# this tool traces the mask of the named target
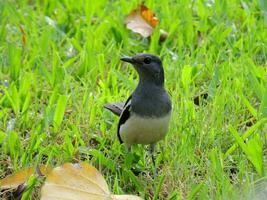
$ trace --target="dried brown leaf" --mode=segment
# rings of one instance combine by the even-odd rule
[[[155,28],[158,24],[159,22],[155,14],[143,4],[142,4],[138,6],[138,8],[133,10],[130,14],[125,17],[125,23],[128,29],[132,30],[132,31],[140,34],[144,37],[146,38],[152,35],[153,32]],[[161,42],[165,41],[168,36],[168,34],[165,30],[161,29],[160,30],[160,42]]]
[[[28,167],[30,168],[26,168],[13,174],[8,176],[0,181],[0,188],[3,189],[14,189],[21,185],[25,183],[34,172],[35,174],[36,169],[32,167]],[[45,176],[51,171],[51,168],[49,166],[41,165],[38,169],[44,177]]]
[[[158,24],[158,20],[153,12],[147,8],[144,4],[140,4],[137,9],[133,10],[130,14],[125,17],[125,23],[128,29],[133,30],[131,31],[141,34],[144,38],[148,37],[152,34],[154,29],[157,25]]]
[[[62,166],[53,169],[53,170],[49,175],[42,189],[41,200],[77,200],[84,200],[88,199],[93,200],[128,200],[141,200],[141,198],[136,196],[128,195],[114,195],[110,193],[108,186],[105,180],[101,174],[97,169],[90,165],[86,163],[73,164],[67,163]]]

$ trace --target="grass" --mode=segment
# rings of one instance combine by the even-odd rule
[[[267,93],[267,6],[264,0],[255,1],[243,0],[218,0],[145,1],[146,5],[157,13],[160,22],[159,26],[169,32],[166,42],[158,43],[160,29],[156,29],[151,39],[146,39],[126,29],[123,23],[124,16],[137,6],[140,1],[80,1],[67,0],[57,1],[0,0],[0,130],[0,173],[2,177],[28,166],[44,163],[54,166],[67,162],[75,162],[85,160],[96,166],[104,174],[112,192],[137,194],[147,199],[250,199],[263,197],[266,191]],[[122,64],[119,59],[121,55],[133,55],[140,52],[150,52],[161,56],[165,67],[166,87],[171,95],[174,109],[169,132],[165,140],[160,142],[157,147],[157,164],[160,174],[153,179],[151,163],[141,145],[136,147],[128,157],[124,146],[119,144],[116,134],[116,125],[119,119],[102,108],[106,102],[125,101],[137,84],[137,75],[133,68]],[[37,191],[33,190],[28,193],[35,200]],[[2,192],[2,198],[6,198],[6,193]]]

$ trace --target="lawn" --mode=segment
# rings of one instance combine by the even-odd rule
[[[155,12],[159,20],[159,24],[150,38],[145,38],[127,29],[124,23],[125,16],[138,6],[141,1],[129,1],[121,0],[113,1],[101,0],[97,1],[67,0],[56,1],[50,0],[39,1],[23,0],[0,0],[0,178],[30,166],[35,166],[40,163],[57,166],[67,162],[85,161],[93,165],[103,174],[112,192],[118,194],[135,194],[147,199],[263,199],[267,193],[267,163],[267,4],[265,0],[187,0],[173,1],[169,0],[145,1],[146,6]],[[138,76],[133,67],[120,61],[120,57],[126,55],[130,56],[143,52],[147,52],[158,55],[162,58],[165,71],[165,85],[171,96],[173,104],[173,111],[170,128],[165,140],[158,143],[157,147],[156,166],[159,173],[155,176],[152,161],[142,145],[135,147],[129,155],[125,146],[120,144],[117,137],[117,129],[118,117],[103,108],[104,103],[126,101],[138,82]],[[41,181],[37,181],[36,187],[28,189],[32,199],[38,199]],[[168,38],[163,42],[159,42],[160,28],[168,32]],[[0,198],[6,199],[13,194],[2,190]]]

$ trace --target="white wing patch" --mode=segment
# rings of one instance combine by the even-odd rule
[[[131,98],[127,103],[128,104],[124,105],[124,108],[128,107],[127,106],[131,105]]]

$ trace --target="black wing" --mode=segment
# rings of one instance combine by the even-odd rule
[[[127,100],[125,104],[124,105],[123,109],[121,113],[118,125],[117,134],[118,138],[121,144],[122,142],[123,144],[122,138],[121,140],[120,131],[119,133],[121,125],[123,125],[127,120],[128,118],[129,120],[130,115],[131,99],[132,96],[130,96]]]

